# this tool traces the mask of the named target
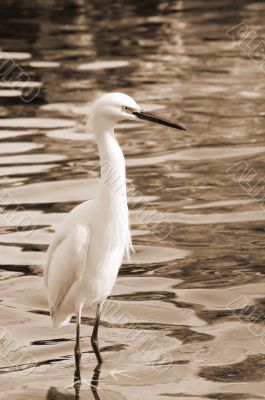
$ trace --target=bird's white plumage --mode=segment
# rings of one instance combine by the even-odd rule
[[[80,329],[82,308],[85,302],[95,303],[96,307],[96,315],[95,322],[91,337],[91,345],[98,361],[97,371],[103,361],[98,344],[98,330],[102,305],[105,300],[110,293],[115,282],[124,253],[128,256],[131,246],[126,190],[126,180],[124,156],[114,134],[114,127],[117,122],[126,119],[141,119],[160,124],[177,129],[186,130],[180,125],[158,117],[141,109],[131,97],[120,93],[111,93],[103,96],[95,102],[91,109],[90,124],[95,134],[100,158],[101,171],[97,194],[93,201],[87,201],[74,208],[66,217],[57,228],[47,254],[47,262],[45,274],[45,283],[47,288],[50,311],[54,325],[59,326],[65,325],[69,322],[72,315],[76,314],[76,330],[75,359],[76,365],[75,378],[80,382]]]
[[[129,253],[129,248],[131,244],[126,194],[125,169],[124,157],[114,133],[114,125],[120,120],[127,118],[135,118],[124,113],[123,107],[128,107],[138,110],[139,106],[128,96],[118,93],[112,93],[104,96],[96,102],[92,109],[91,116],[91,124],[94,130],[100,156],[101,171],[96,198],[92,201],[87,201],[74,208],[59,225],[48,250],[45,277],[45,282],[48,292],[49,305],[53,322],[57,327],[68,323],[72,315],[77,313],[85,302],[101,304],[110,293],[114,284],[125,252]]]

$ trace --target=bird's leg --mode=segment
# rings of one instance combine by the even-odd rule
[[[101,304],[97,304],[96,318],[92,334],[91,339],[91,344],[94,352],[96,356],[98,362],[98,366],[100,366],[101,365],[103,361],[101,356],[98,344],[98,331],[100,320],[100,316],[102,307]]]
[[[95,367],[94,372],[91,380],[90,387],[95,400],[100,400],[100,398],[98,392],[99,379],[101,371],[101,366],[99,363],[96,368]]]
[[[81,310],[79,310],[77,314],[76,321],[76,333],[75,352],[75,374],[74,381],[77,382],[81,380],[80,367],[81,354],[80,345],[80,333],[81,315]]]

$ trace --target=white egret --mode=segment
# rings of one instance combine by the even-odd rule
[[[104,95],[94,103],[91,110],[90,121],[96,140],[100,157],[101,169],[101,177],[99,181],[97,195],[93,201],[86,201],[74,208],[64,219],[55,231],[54,237],[48,249],[45,276],[45,283],[48,293],[48,299],[51,316],[54,326],[62,326],[68,324],[72,315],[76,315],[76,335],[75,354],[76,360],[81,357],[80,346],[80,326],[82,309],[85,303],[95,304],[96,308],[96,318],[91,338],[91,344],[99,365],[103,363],[98,344],[98,330],[102,305],[111,292],[117,276],[124,254],[129,254],[131,243],[126,195],[126,180],[124,156],[114,133],[114,126],[120,121],[125,119],[134,120],[138,118],[178,129],[185,129],[180,125],[163,119],[143,111],[131,97],[121,93],[110,93]]]

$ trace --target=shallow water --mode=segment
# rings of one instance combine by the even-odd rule
[[[92,132],[86,127],[86,117],[93,99],[106,91],[122,91],[132,96],[145,108],[182,123],[190,129],[184,133],[141,122],[124,122],[117,128],[117,135],[126,156],[129,189],[135,184],[135,191],[129,191],[130,217],[136,254],[122,265],[118,281],[105,309],[100,330],[100,341],[104,362],[99,377],[94,376],[92,391],[90,385],[96,363],[89,342],[95,312],[87,307],[84,312],[82,331],[82,383],[79,399],[138,399],[233,400],[265,398],[264,257],[264,130],[264,71],[261,63],[255,62],[226,35],[227,31],[244,20],[260,38],[264,37],[264,3],[251,1],[230,2],[180,1],[103,1],[63,0],[31,1],[2,0],[0,27],[3,51],[29,73],[32,88],[40,88],[40,98],[25,104],[19,96],[25,87],[15,79],[12,85],[5,82],[0,84],[0,184],[1,324],[0,397],[4,399],[78,399],[72,384],[74,371],[74,323],[60,330],[51,327],[41,275],[46,250],[55,226],[72,207],[95,194],[98,158]],[[247,169],[249,180],[238,182],[239,175],[233,166]]]

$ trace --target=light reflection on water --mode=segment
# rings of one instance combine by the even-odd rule
[[[263,191],[264,71],[226,37],[225,31],[245,19],[260,37],[264,37],[263,2],[245,1],[232,3],[227,0],[218,2],[149,0],[143,2],[70,0],[31,1],[3,0],[0,29],[3,50],[10,53],[31,78],[32,87],[41,87],[40,97],[32,103],[25,104],[8,84],[0,84],[0,162],[1,208],[1,322],[16,341],[15,358],[1,360],[1,386],[4,399],[72,399],[76,398],[137,399],[147,392],[148,398],[169,399],[245,399],[263,398],[265,384],[263,330],[264,298],[263,238],[264,228]],[[55,224],[76,204],[94,195],[95,187],[90,171],[98,167],[97,149],[86,121],[92,100],[103,92],[116,90],[128,93],[147,109],[156,111],[168,118],[179,120],[190,129],[184,133],[142,123],[121,123],[117,130],[117,135],[126,156],[128,181],[136,186],[137,195],[130,198],[132,232],[137,254],[121,268],[120,277],[110,300],[121,307],[119,321],[110,323],[107,315],[103,316],[100,337],[104,360],[97,389],[90,389],[95,363],[89,340],[94,313],[88,307],[85,311],[82,332],[82,376],[84,381],[78,396],[72,386],[74,369],[73,350],[74,324],[58,331],[51,326],[39,271]],[[257,173],[251,182],[258,190],[254,197],[232,180],[226,170],[243,159]],[[238,316],[228,306],[241,296],[247,296],[254,317]],[[147,338],[144,346],[161,346],[161,351],[147,356],[135,338]],[[162,239],[154,229],[162,221],[169,223],[170,231]],[[34,358],[35,365],[20,362],[24,352]],[[34,229],[23,218],[27,215],[32,218]],[[123,319],[127,312],[134,322]],[[17,200],[10,203],[8,195]]]

